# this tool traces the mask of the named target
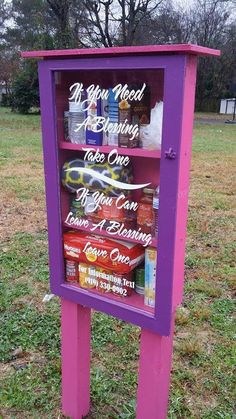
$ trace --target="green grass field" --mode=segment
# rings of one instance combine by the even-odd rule
[[[60,411],[60,312],[59,301],[56,297],[47,304],[41,301],[48,291],[47,234],[46,226],[43,169],[39,120],[38,116],[23,116],[12,114],[8,109],[0,108],[0,155],[1,167],[0,197],[1,203],[0,228],[1,243],[0,254],[0,313],[1,317],[0,356],[0,418],[6,419],[51,418],[62,418]],[[236,145],[236,126],[197,124],[194,133],[186,263],[186,281],[183,305],[178,311],[169,410],[168,418],[191,419],[232,419],[234,415],[235,380],[233,367],[236,359],[233,342],[236,332],[233,317],[236,269],[235,264],[235,242],[236,223],[235,219]],[[115,418],[134,418],[135,401],[137,382],[137,365],[139,353],[139,329],[99,313],[94,313],[92,329],[92,358],[91,387],[92,405],[90,418],[96,419]]]

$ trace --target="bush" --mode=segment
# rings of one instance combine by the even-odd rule
[[[10,94],[2,93],[1,106],[3,107],[7,107],[11,106],[11,98]]]
[[[29,61],[25,63],[23,68],[20,72],[16,78],[13,83],[12,90],[12,109],[24,114],[29,113],[31,107],[39,107],[39,88],[38,84],[37,63]]]

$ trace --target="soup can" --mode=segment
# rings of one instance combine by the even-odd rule
[[[142,268],[136,268],[135,275],[135,291],[139,294],[144,295],[145,283],[145,271],[144,267],[140,267]]]
[[[66,280],[69,281],[77,281],[78,279],[78,263],[70,260],[66,260]]]

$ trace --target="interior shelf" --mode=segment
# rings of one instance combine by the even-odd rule
[[[120,155],[125,155],[139,157],[143,157],[155,159],[156,158],[160,159],[161,155],[161,150],[149,150],[141,148],[122,148],[114,146],[96,146],[84,144],[76,144],[64,141],[63,142],[59,142],[59,148],[61,149],[70,150],[81,151],[85,151],[90,148],[93,148],[94,150],[99,149],[99,151],[105,154],[109,154],[112,150],[116,149]]]
[[[91,295],[91,293],[100,296],[104,296],[108,298],[108,300],[111,300],[116,301],[125,305],[132,306],[136,308],[144,311],[147,313],[154,314],[154,308],[146,305],[144,303],[144,296],[139,294],[134,291],[133,291],[131,295],[127,297],[117,296],[111,292],[107,293],[102,293],[94,289],[89,288],[91,289],[82,288],[79,283],[69,282],[65,282],[64,285],[65,286],[69,288],[74,287],[78,289],[81,292],[85,294]]]
[[[98,235],[107,237],[111,239],[121,240],[124,241],[132,243],[142,244],[143,246],[144,242],[140,240],[139,240],[122,237],[118,235],[112,235],[108,233],[104,230],[98,231],[100,232],[95,231],[91,231],[91,226],[87,227],[83,226],[76,227],[78,226],[70,225],[69,223],[65,222],[63,224],[64,226],[73,230],[76,230],[88,232],[88,233]],[[153,239],[149,245],[149,246],[153,247],[157,247],[157,240],[155,239]]]

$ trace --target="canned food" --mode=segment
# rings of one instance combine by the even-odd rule
[[[144,267],[140,267],[142,268],[136,268],[135,275],[135,291],[139,294],[144,295],[145,283],[145,271]]]
[[[102,204],[98,211],[98,217],[102,219],[109,220],[121,221],[125,220],[126,216],[126,213],[124,208],[118,208],[116,204],[117,200],[117,197],[110,197],[110,203],[108,204]],[[121,198],[120,203],[122,203],[126,200]]]
[[[66,260],[66,280],[69,281],[78,281],[78,263],[75,262],[70,260]]]

